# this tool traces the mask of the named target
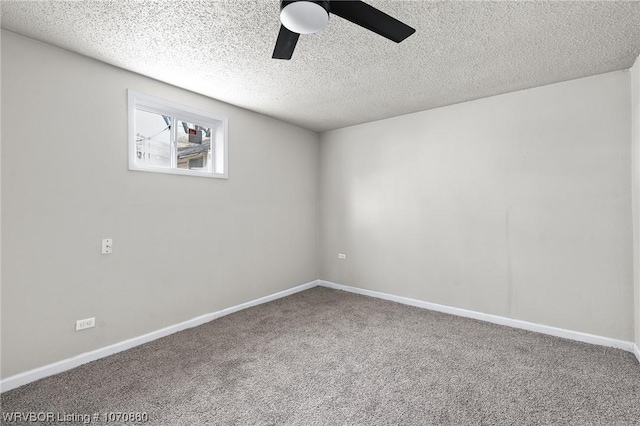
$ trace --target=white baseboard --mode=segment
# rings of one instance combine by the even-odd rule
[[[640,355],[638,351],[638,347],[632,342],[626,341],[548,326],[500,316],[443,305],[418,300],[360,288],[347,286],[323,280],[319,280],[318,285],[331,288],[368,296],[392,301],[404,304],[459,316],[471,318],[496,324],[532,331],[582,342],[621,349],[631,352],[635,352],[640,362]]]
[[[201,316],[105,347],[101,348],[12,376],[0,381],[0,392],[4,392],[46,377],[63,372],[87,363],[146,343],[186,329],[194,327],[247,308],[262,304],[312,288],[318,285],[326,287],[396,302],[427,309],[512,327],[588,343],[621,349],[634,353],[640,363],[640,350],[636,344],[630,342],[518,320],[479,312],[432,303],[370,290],[347,286],[323,280],[317,280],[228,308]]]
[[[26,384],[79,366],[98,359],[120,352],[183,330],[194,327],[247,308],[262,304],[300,292],[317,286],[317,280],[263,297],[212,313],[207,314],[133,338],[85,353],[12,376],[0,381],[0,392],[4,392]]]

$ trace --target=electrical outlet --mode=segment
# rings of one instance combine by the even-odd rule
[[[346,254],[342,253],[338,253],[338,259],[346,259]]]
[[[82,330],[84,329],[91,328],[95,327],[95,317],[91,317],[93,318],[89,318],[76,321],[76,331]]]

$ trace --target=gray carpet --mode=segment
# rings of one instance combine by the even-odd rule
[[[236,425],[339,425],[532,424],[619,425],[640,424],[640,365],[631,353],[499,326],[320,287],[254,307],[2,394],[2,412],[25,411],[68,413],[147,412],[148,424],[185,425],[213,424]]]

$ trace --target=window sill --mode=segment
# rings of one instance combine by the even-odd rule
[[[136,171],[150,172],[159,173],[179,175],[188,176],[201,177],[223,179],[229,179],[227,174],[216,173],[201,171],[186,169],[155,168],[151,167],[145,167],[129,166],[129,170]]]

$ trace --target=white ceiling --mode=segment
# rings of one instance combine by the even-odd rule
[[[236,105],[260,112],[315,131],[322,131],[498,94],[630,67],[640,52],[640,2],[536,2],[448,2],[369,0],[370,4],[416,28],[416,33],[398,45],[332,14],[328,28],[316,34],[301,36],[291,61],[273,60],[271,56],[280,25],[278,0],[232,1],[121,1],[3,1],[1,7],[3,28]]]

